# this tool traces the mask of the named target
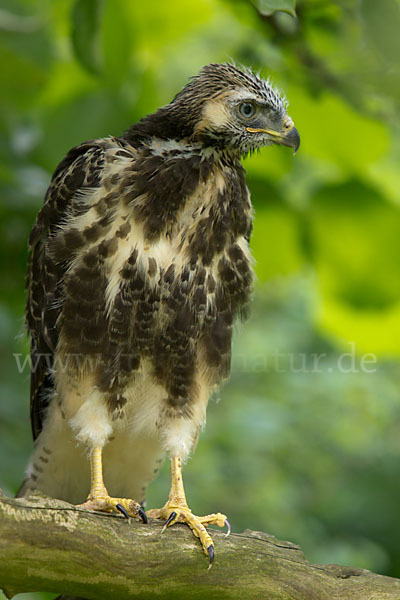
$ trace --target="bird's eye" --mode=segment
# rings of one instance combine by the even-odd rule
[[[250,118],[255,115],[256,109],[256,108],[254,104],[250,102],[242,102],[239,106],[239,111],[241,115],[242,116],[246,118]]]

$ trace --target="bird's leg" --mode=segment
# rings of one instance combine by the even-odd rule
[[[228,535],[230,531],[230,525],[225,515],[220,513],[211,514],[206,516],[200,517],[193,514],[187,504],[183,483],[182,475],[181,458],[177,457],[170,458],[171,470],[171,487],[168,500],[162,509],[152,509],[147,511],[147,515],[151,517],[161,519],[166,521],[164,528],[178,522],[185,523],[191,528],[194,535],[200,539],[205,554],[209,556],[211,566],[214,556],[214,547],[212,539],[205,527],[207,525],[216,525],[221,527],[228,526]]]
[[[91,476],[91,488],[86,502],[78,506],[91,510],[97,510],[107,512],[121,512],[126,518],[139,516],[144,523],[148,522],[145,513],[139,503],[131,499],[110,497],[103,481],[102,460],[102,448],[96,445],[91,452],[90,458]]]

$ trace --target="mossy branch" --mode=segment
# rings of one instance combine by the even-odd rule
[[[299,547],[289,542],[282,542],[265,533],[247,531],[227,537],[219,531],[213,531],[216,553],[215,564],[211,570],[207,570],[208,563],[197,541],[185,525],[176,525],[161,535],[162,523],[152,520],[147,526],[132,520],[127,522],[122,516],[88,512],[60,501],[38,496],[14,499],[0,495],[0,586],[9,598],[20,592],[46,591],[99,600],[112,598],[137,599],[203,599],[334,600],[394,600],[400,598],[400,580],[374,574],[366,570],[333,565],[312,565],[306,561]]]

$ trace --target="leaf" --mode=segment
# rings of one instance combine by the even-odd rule
[[[261,15],[266,16],[270,16],[274,13],[278,11],[286,12],[287,13],[294,17],[296,16],[295,8],[296,4],[296,0],[251,0],[251,1],[260,13]]]
[[[103,51],[103,63],[104,75],[108,81],[118,84],[125,80],[129,77],[129,66],[131,61],[132,51],[132,42],[135,36],[134,22],[131,18],[126,2],[123,0],[106,0],[103,19],[101,40]]]
[[[400,294],[400,246],[398,233],[400,225],[400,212],[398,208],[388,203],[378,191],[357,180],[324,187],[313,197],[313,209],[311,217],[315,256],[315,261],[321,282],[325,290],[347,304],[359,310],[374,309],[381,310],[398,301]]]
[[[103,0],[76,0],[71,16],[72,24],[72,30],[71,37],[75,54],[80,63],[91,73],[98,74],[101,69],[101,55],[99,33],[102,11]]]
[[[340,339],[349,339],[365,350],[396,355],[400,354],[399,334],[400,330],[400,245],[398,232],[400,227],[400,210],[385,200],[379,190],[369,187],[359,180],[347,181],[343,183],[323,186],[312,198],[312,210],[309,216],[310,234],[314,260],[321,296],[321,307],[318,324],[328,333]]]
[[[375,0],[362,0],[361,9],[364,22],[364,29],[367,40],[384,60],[397,65],[400,55],[400,39],[398,33],[400,29],[400,7],[396,0],[380,0],[380,3]]]

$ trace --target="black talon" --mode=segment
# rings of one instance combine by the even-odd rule
[[[144,524],[147,524],[148,522],[148,520],[145,512],[141,506],[138,511],[138,514]]]
[[[207,547],[207,549],[209,556],[209,569],[210,569],[213,563],[215,553],[214,552],[214,547],[215,546],[211,545]]]
[[[166,522],[164,526],[164,528],[168,527],[169,524],[176,518],[177,514],[176,512],[172,512]]]
[[[118,510],[128,519],[130,518],[128,513],[124,507],[119,503],[117,503],[116,506],[117,510]]]

